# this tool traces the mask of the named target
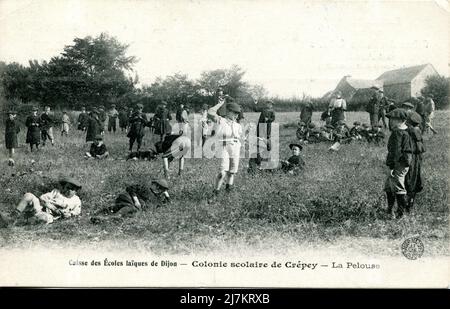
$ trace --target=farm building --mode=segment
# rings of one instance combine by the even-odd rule
[[[339,82],[334,90],[326,93],[322,98],[323,101],[328,102],[332,99],[335,92],[339,90],[342,94],[342,97],[347,101],[348,107],[355,105],[360,105],[361,93],[364,93],[363,98],[367,97],[367,93],[371,93],[374,91],[369,88],[375,86],[382,89],[382,82],[380,81],[364,79],[356,79],[349,76],[344,76]]]
[[[421,91],[425,86],[425,81],[427,77],[438,74],[434,67],[430,64],[423,64],[425,65],[420,65],[388,71],[380,75],[376,80],[383,83],[384,94],[388,97],[400,102],[410,99],[412,97],[416,97],[421,95]]]
[[[333,92],[341,91],[342,97],[348,101],[350,101],[355,93],[360,89],[368,89],[374,86],[381,88],[383,85],[381,81],[362,79],[356,79],[349,76],[344,76],[339,82]]]

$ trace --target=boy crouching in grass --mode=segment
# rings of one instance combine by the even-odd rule
[[[397,209],[394,216],[396,218],[402,217],[404,212],[407,208],[405,178],[409,170],[412,158],[412,151],[410,137],[406,123],[408,117],[407,113],[404,109],[398,108],[386,115],[389,119],[389,127],[391,131],[387,146],[388,152],[386,163],[390,170],[389,176],[387,178],[385,184],[385,188],[388,204],[387,211],[390,216],[391,214],[396,200],[397,202]]]
[[[300,151],[301,151],[303,147],[299,144],[295,143],[288,145],[292,152],[292,156],[287,160],[281,160],[280,163],[281,161],[282,170],[287,173],[292,174],[293,174],[298,171],[304,167],[305,163],[301,157],[300,155]]]
[[[82,188],[81,184],[73,178],[69,177],[64,177],[59,180],[60,188],[56,188],[49,192],[42,195],[38,198],[33,193],[25,193],[15,210],[13,214],[13,219],[18,219],[23,216],[27,219],[33,217],[39,222],[49,224],[60,218],[67,218],[80,215],[81,213],[81,201],[76,192]]]
[[[107,150],[106,146],[103,142],[103,138],[100,134],[95,137],[95,141],[91,144],[90,151],[85,153],[85,158],[88,159],[104,159],[108,157],[109,156],[109,152]]]

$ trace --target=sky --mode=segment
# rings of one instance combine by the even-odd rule
[[[441,75],[449,76],[449,5],[446,0],[434,1],[298,1],[283,0],[195,1],[91,0],[0,0],[0,61],[26,63],[29,59],[46,60],[61,53],[65,45],[70,45],[75,37],[96,36],[104,32],[129,45],[128,54],[138,57],[133,74],[137,72],[141,84],[151,84],[158,75],[162,77],[180,72],[197,79],[202,71],[227,68],[236,63],[246,71],[245,80],[251,83],[264,85],[271,96],[289,97],[303,95],[320,96],[333,89],[343,76],[350,75],[355,78],[374,79],[387,70],[420,64],[431,63]]]

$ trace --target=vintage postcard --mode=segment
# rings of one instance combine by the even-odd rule
[[[330,1],[227,0],[219,1],[99,0],[0,0],[0,286],[77,287],[254,287],[449,288],[449,155],[450,137],[449,86],[449,1]]]

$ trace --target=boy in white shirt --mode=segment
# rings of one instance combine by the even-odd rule
[[[77,191],[81,189],[81,184],[73,178],[69,177],[64,177],[59,182],[61,189],[54,189],[50,192],[44,194],[37,198],[33,193],[26,193],[16,208],[15,216],[17,217],[27,213],[27,217],[34,217],[39,221],[49,224],[55,220],[61,218],[68,218],[73,216],[77,216],[81,214],[81,201],[77,195]]]
[[[219,100],[218,104],[212,107],[208,111],[208,116],[216,121],[216,130],[215,135],[220,141],[222,146],[221,149],[216,152],[216,155],[221,158],[222,162],[221,161],[220,171],[215,180],[215,184],[214,193],[217,194],[226,178],[226,191],[232,191],[234,180],[234,175],[237,173],[239,165],[242,129],[241,125],[237,121],[238,117],[241,111],[240,107],[237,103],[231,102],[226,104],[226,116],[222,117],[218,115],[217,111],[225,104],[225,100]]]

